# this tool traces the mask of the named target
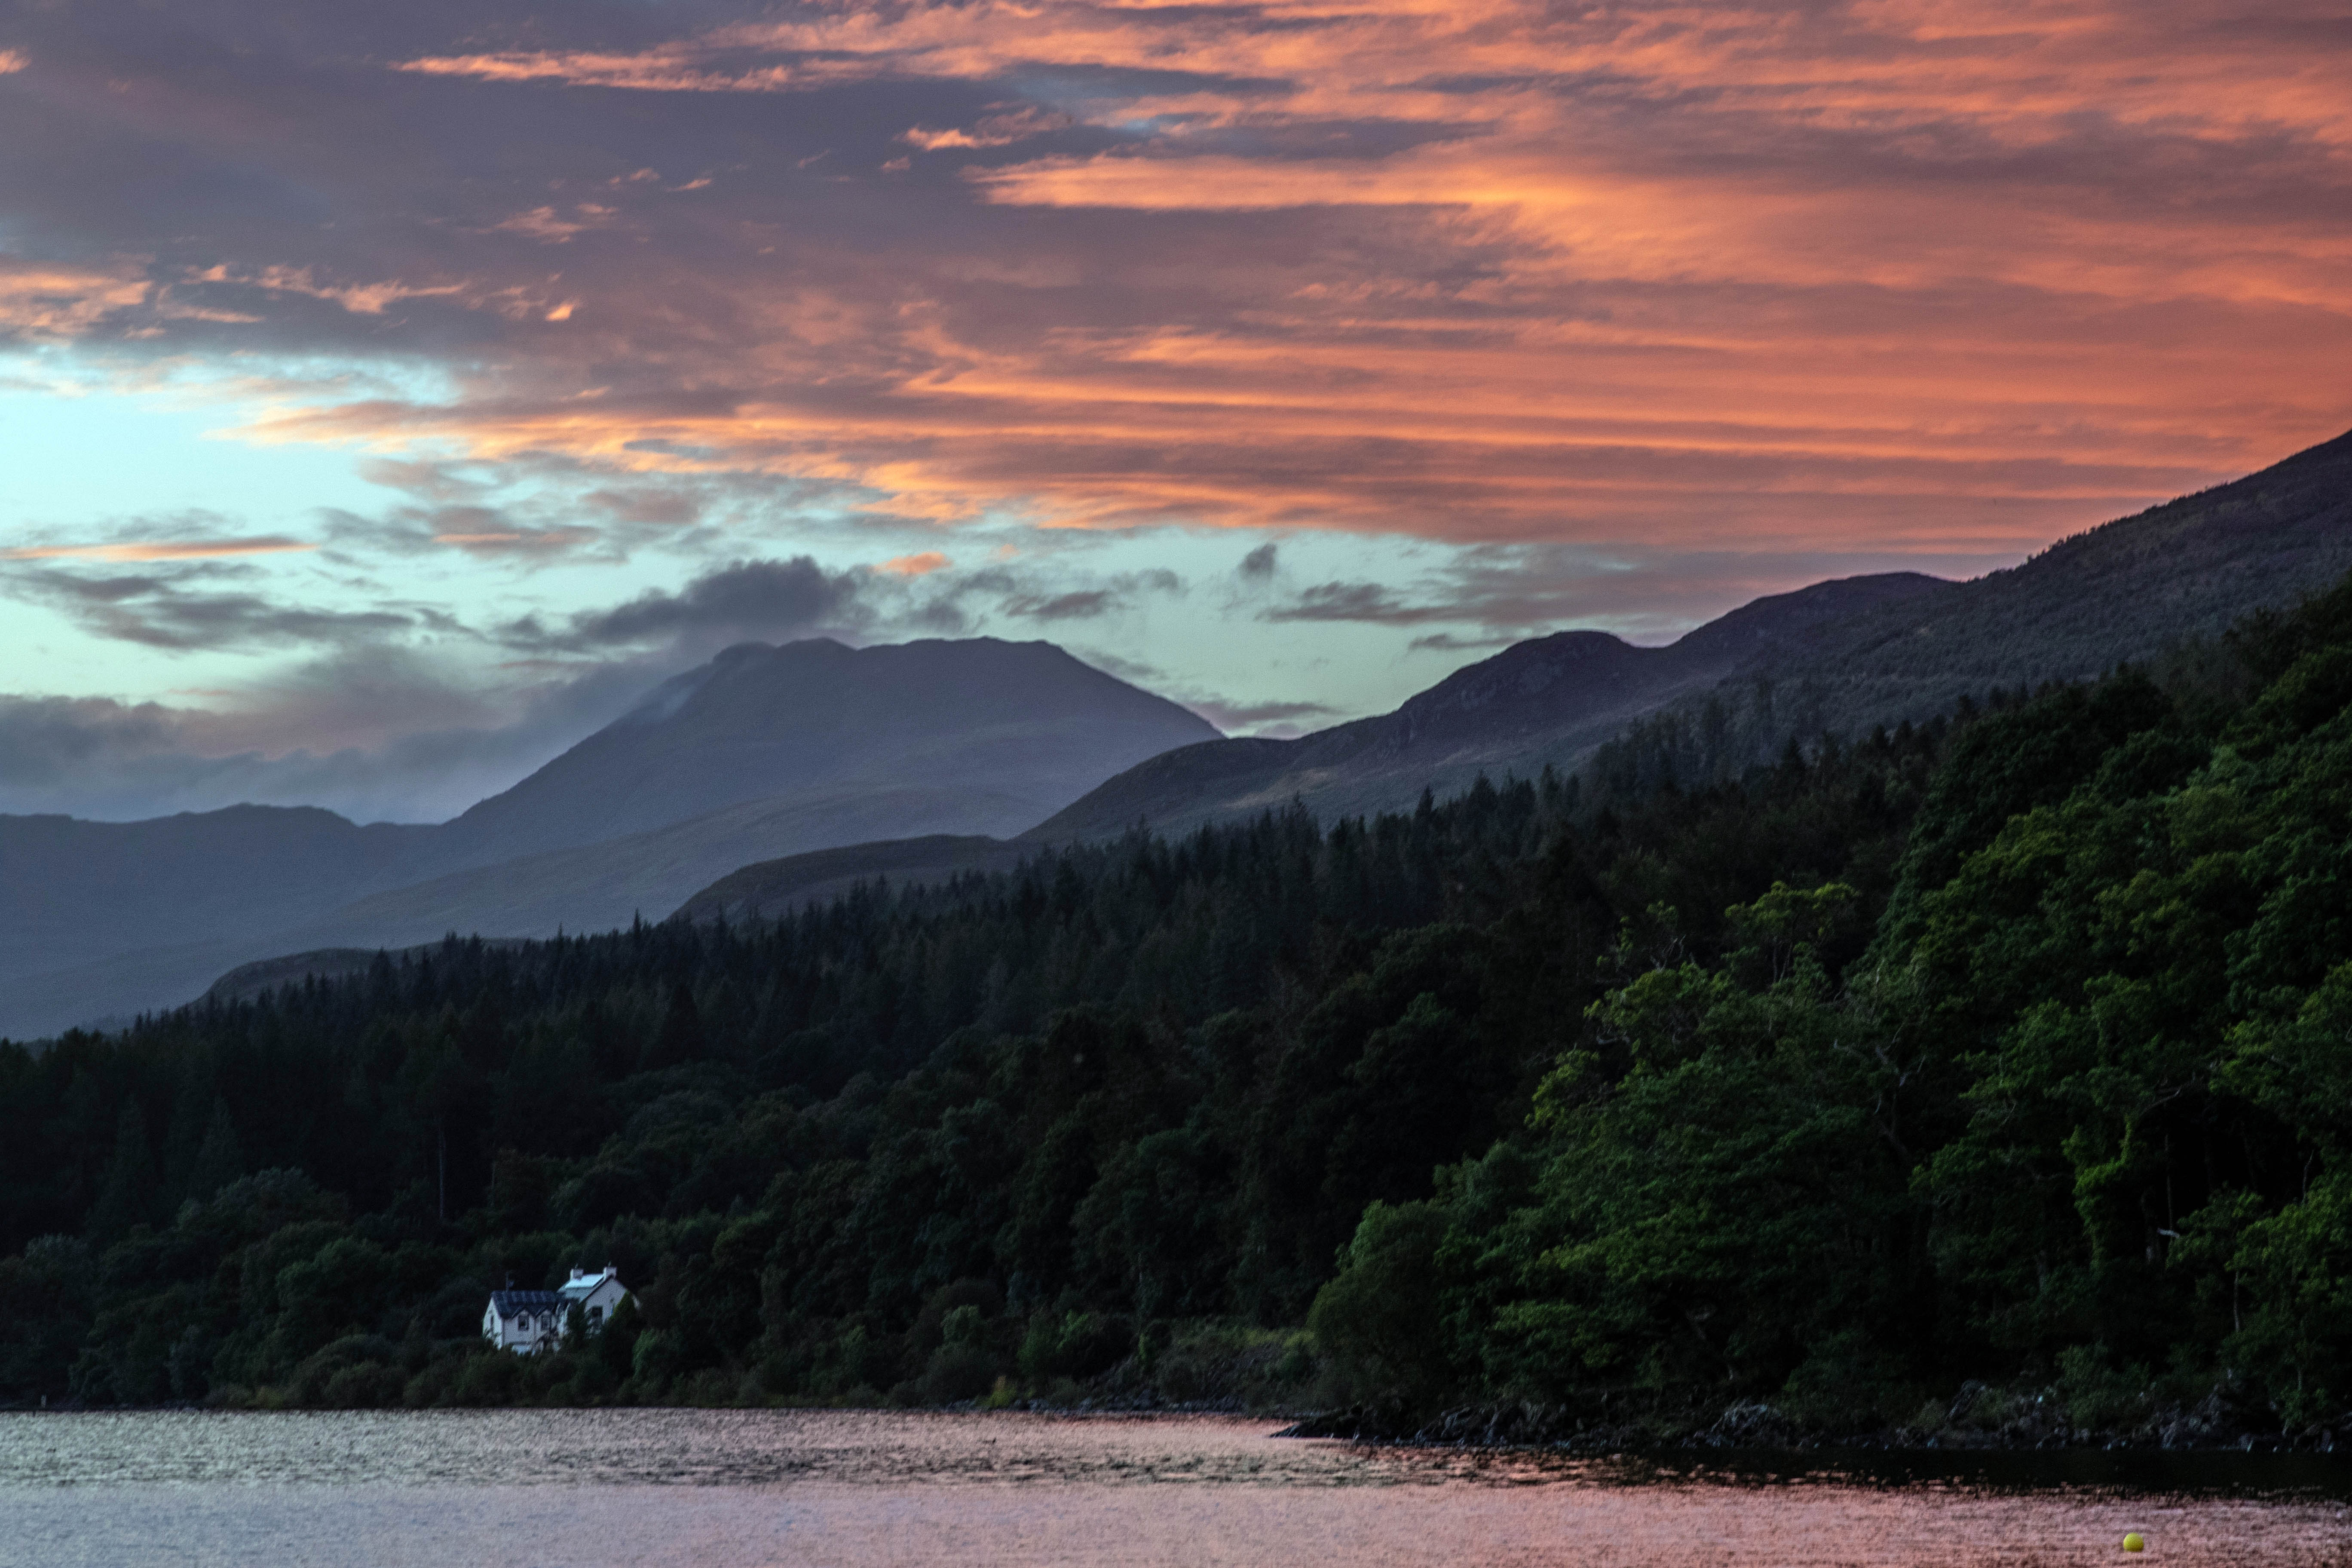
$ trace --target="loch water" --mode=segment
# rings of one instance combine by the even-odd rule
[[[1588,1565],[1591,1568],[1780,1568],[1783,1565],[2286,1565],[2352,1563],[2352,1466],[2333,1458],[2123,1455],[1712,1456],[1701,1463],[1385,1448],[1272,1436],[1277,1423],[1212,1416],[633,1410],[228,1414],[186,1412],[0,1415],[0,1564],[404,1568],[982,1564],[1030,1568],[1166,1565]],[[2144,1556],[2121,1552],[2127,1531],[2147,1538]]]

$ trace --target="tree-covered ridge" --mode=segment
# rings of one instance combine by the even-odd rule
[[[1940,728],[1826,754],[1730,788],[1587,818],[1572,780],[1480,787],[1456,802],[1323,831],[1298,811],[1167,843],[1143,836],[932,889],[873,890],[769,926],[662,926],[507,949],[452,942],[421,961],[152,1019],[121,1034],[0,1055],[0,1397],[452,1399],[513,1397],[512,1367],[467,1358],[485,1291],[611,1260],[645,1298],[643,1344],[535,1374],[564,1397],[927,1397],[989,1388],[1000,1373],[1042,1387],[1150,1343],[1154,1321],[1196,1315],[1296,1325],[1368,1201],[1425,1195],[1431,1170],[1520,1133],[1529,1093],[1619,965],[1622,930],[1711,955],[1718,921],[1664,920],[1666,907],[1717,911],[1784,879],[1847,880],[1882,897],[1941,739]],[[948,1356],[941,1323],[961,1307],[960,1350]]]
[[[1833,935],[1864,900],[1831,884],[1775,892],[1734,912],[1728,952],[1651,967],[1591,1008],[1588,1033],[1537,1088],[1537,1132],[1441,1174],[1433,1199],[1369,1214],[1317,1321],[1379,1383],[1707,1414],[1741,1400],[1771,1401],[1796,1422],[1891,1426],[1973,1378],[2053,1383],[2076,1426],[2182,1432],[2336,1421],[2352,1400],[2352,584],[2286,617],[2259,617],[2234,637],[2235,679],[2161,686],[2136,673],[2057,692],[1963,730],[1935,779],[1869,952],[1840,964]],[[1426,1279],[1414,1321],[1359,1331],[1401,1280]]]
[[[1612,1430],[1688,1431],[1738,1409],[1749,1433],[2005,1423],[2047,1390],[2076,1426],[2186,1437],[2338,1421],[2352,1383],[2352,584],[2287,616],[2257,617],[2220,648],[1804,755],[1701,791],[1675,790],[1674,737],[1629,738],[1624,771],[1488,787],[1408,814],[1320,827],[1298,810],[1169,843],[1143,834],[927,889],[877,889],[771,925],[666,925],[505,950],[452,942],[421,960],[0,1056],[0,1392],[105,1401],[937,1400],[1144,1387],[1291,1402],[1534,1403]],[[574,1352],[523,1364],[473,1337],[485,1291],[609,1260],[642,1292],[644,1312]]]

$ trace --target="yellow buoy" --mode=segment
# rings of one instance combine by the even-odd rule
[[[2135,1531],[2126,1534],[2122,1542],[2123,1550],[2128,1552],[2139,1552],[2145,1551],[2145,1542],[2139,1533]]]

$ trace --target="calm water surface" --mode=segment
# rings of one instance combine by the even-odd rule
[[[2099,1457],[1660,1468],[1610,1462],[1417,1452],[1270,1438],[1274,1423],[1198,1417],[625,1411],[373,1414],[0,1415],[0,1565],[268,1565],[604,1568],[608,1565],[1227,1565],[1576,1564],[1600,1568],[1853,1564],[2352,1565],[2352,1470],[2337,1461],[2116,1461]],[[2147,1537],[2147,1556],[2126,1558],[2118,1542],[2132,1529]]]

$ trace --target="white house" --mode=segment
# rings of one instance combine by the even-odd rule
[[[562,1342],[571,1309],[576,1304],[583,1309],[590,1333],[598,1332],[623,1301],[632,1299],[609,1263],[600,1272],[572,1268],[567,1283],[554,1291],[506,1289],[491,1293],[483,1321],[483,1335],[499,1348],[530,1353],[556,1349]]]

